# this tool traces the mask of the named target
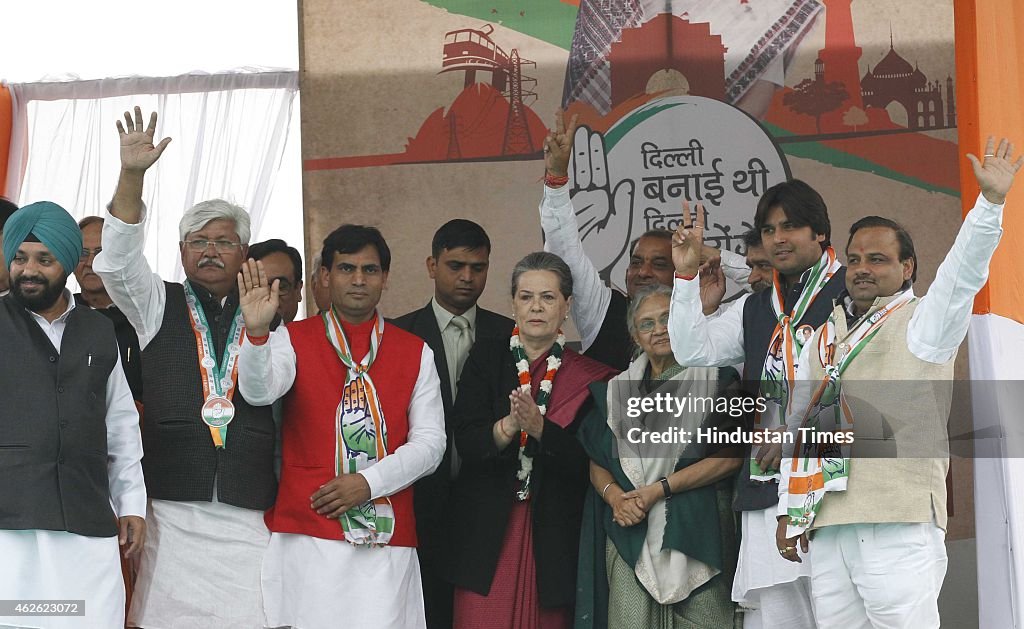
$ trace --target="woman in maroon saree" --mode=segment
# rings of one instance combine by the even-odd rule
[[[579,536],[583,501],[588,482],[589,460],[575,433],[592,402],[588,385],[611,378],[614,370],[565,348],[560,329],[571,307],[572,278],[567,265],[555,255],[539,251],[523,258],[512,271],[512,299],[517,328],[510,341],[478,340],[462,372],[454,413],[455,446],[463,465],[455,482],[450,531],[450,580],[455,584],[454,629],[567,629],[572,623]]]

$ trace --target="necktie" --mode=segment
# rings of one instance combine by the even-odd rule
[[[456,315],[450,321],[449,328],[454,328],[452,335],[454,339],[454,353],[447,357],[453,402],[456,396],[458,379],[472,345],[469,320],[460,315]],[[451,444],[451,478],[456,478],[460,467],[460,458],[455,448],[454,440]]]
[[[461,315],[456,315],[450,320],[449,327],[453,328],[454,352],[453,356],[448,357],[448,363],[452,396],[453,401],[457,393],[457,385],[458,379],[472,345],[472,340],[469,327],[469,321]]]

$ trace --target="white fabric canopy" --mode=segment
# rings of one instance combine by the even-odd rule
[[[165,78],[128,78],[10,85],[15,109],[11,156],[27,155],[23,180],[17,167],[10,168],[7,190],[21,205],[44,199],[59,203],[77,218],[101,213],[112,195],[119,171],[119,142],[115,122],[137,103],[147,116],[153,110],[160,114],[156,138],[174,138],[163,156],[147,174],[144,199],[152,213],[147,234],[146,255],[153,268],[167,280],[183,280],[178,251],[178,222],[185,210],[200,200],[221,197],[245,207],[252,215],[252,242],[278,236],[302,250],[301,179],[296,102],[297,72],[287,71],[206,75],[196,74]]]

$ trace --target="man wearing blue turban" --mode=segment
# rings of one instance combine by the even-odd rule
[[[27,270],[21,265],[18,279],[11,273],[11,287],[14,294],[25,307],[32,309],[58,307],[58,302],[65,288],[67,277],[77,265],[81,254],[82,236],[77,224],[68,212],[55,203],[44,201],[31,204],[13,213],[5,224],[3,232],[3,247],[5,268],[10,269],[24,243],[35,243],[30,249],[46,249],[45,261],[59,263],[59,268],[49,263],[44,264],[37,270]],[[28,258],[27,254],[21,257]]]
[[[0,571],[0,593],[15,600],[84,599],[88,615],[62,623],[61,627],[123,627],[125,594],[118,556],[119,544],[129,558],[141,552],[145,536],[146,491],[141,468],[142,449],[138,415],[120,361],[112,323],[97,311],[77,307],[65,285],[81,254],[82,235],[73,218],[55,202],[38,202],[14,212],[3,226],[3,258],[10,275],[11,293],[0,298],[0,333],[8,359],[0,364],[0,390],[5,392],[0,411],[0,551],[6,569]],[[0,626],[17,619],[0,617]]]

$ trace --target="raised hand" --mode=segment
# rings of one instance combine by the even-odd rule
[[[130,112],[124,112],[124,125],[119,119],[116,124],[120,137],[120,157],[122,170],[135,171],[145,171],[160,157],[164,150],[171,141],[169,137],[162,140],[154,147],[154,138],[157,119],[157,113],[153,112],[150,117],[149,125],[144,129],[141,108],[137,106],[134,109],[134,120]]]
[[[682,220],[672,237],[672,253],[673,263],[678,274],[689,277],[695,277],[698,273],[701,262],[701,255],[704,243],[703,236],[705,225],[705,214],[703,206],[699,203],[695,206],[696,214],[695,220],[691,215],[691,211],[688,201],[684,200],[683,205]]]
[[[263,336],[269,333],[269,327],[278,311],[279,303],[279,280],[274,280],[272,286],[268,279],[262,262],[250,259],[243,263],[237,279],[240,299],[240,304],[247,333],[253,336]]]
[[[710,259],[699,267],[699,277],[700,295],[703,313],[709,315],[717,311],[726,293],[726,279],[721,266],[721,256]]]
[[[575,130],[573,144],[572,202],[576,212],[580,236],[595,267],[605,278],[626,251],[631,237],[636,186],[632,179],[626,178],[613,185],[609,172],[603,136],[582,125]]]
[[[563,110],[557,109],[555,116],[555,130],[547,135],[544,142],[545,169],[547,173],[561,178],[568,174],[568,166],[572,155],[573,143],[578,121],[578,115],[573,115],[567,128],[565,124]]]
[[[1012,162],[1013,146],[1006,138],[1001,139],[997,148],[995,148],[994,138],[989,136],[986,143],[984,156],[982,161],[972,154],[968,154],[967,158],[971,162],[975,176],[984,197],[990,202],[996,204],[1001,204],[1005,202],[1005,197],[1011,186],[1015,175],[1024,165],[1024,156],[1018,158],[1016,162]]]

